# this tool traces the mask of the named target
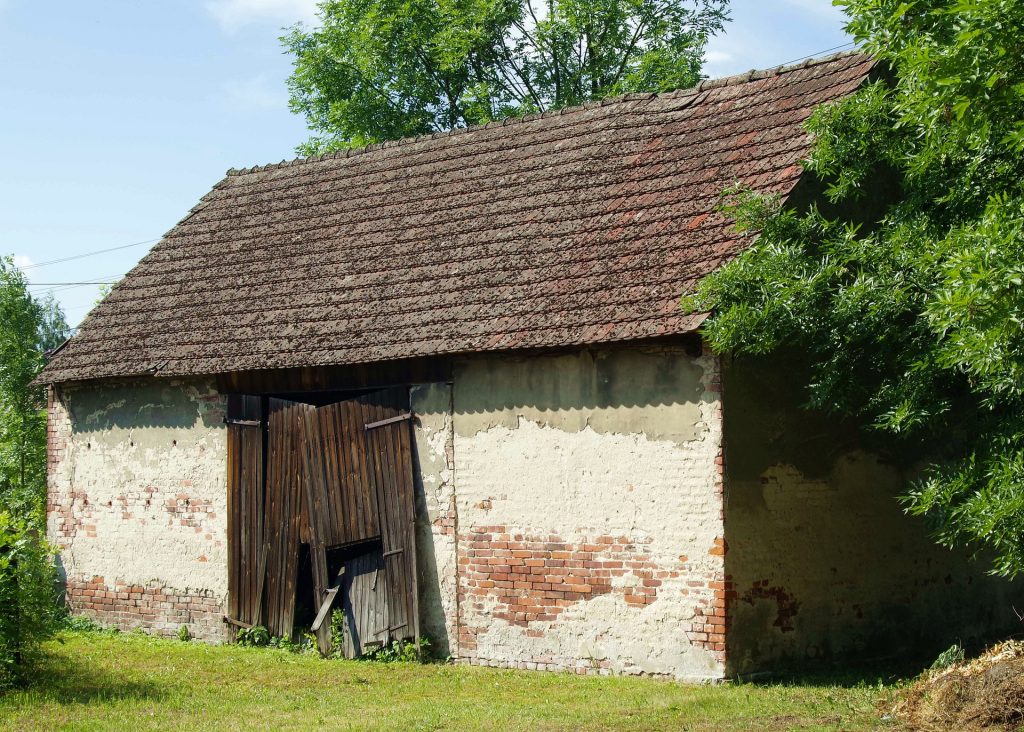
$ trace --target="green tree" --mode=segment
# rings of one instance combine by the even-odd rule
[[[56,347],[67,337],[69,330],[63,315],[54,299],[38,300],[29,294],[24,276],[9,258],[0,258],[0,689],[18,680],[24,667],[24,661],[55,626],[59,612],[52,552],[44,539],[46,490],[46,407],[44,389],[29,386],[44,364],[46,351]]]
[[[43,388],[28,386],[44,365],[46,351],[56,347],[67,337],[69,330],[59,306],[52,299],[40,300],[29,295],[25,277],[9,258],[0,258],[0,508],[41,526],[45,511],[46,477],[46,427],[45,394]]]
[[[303,114],[315,136],[298,149],[308,154],[444,130],[568,106],[627,92],[654,92],[691,86],[698,80],[706,42],[727,20],[726,0],[327,0],[320,4],[321,27],[311,30],[296,25],[281,40],[295,61],[289,83],[292,111]]]
[[[684,307],[715,311],[705,332],[715,348],[749,355],[796,347],[810,363],[809,405],[859,417],[901,450],[927,459],[923,477],[909,486],[904,499],[908,511],[931,518],[940,542],[988,549],[995,558],[993,572],[1012,577],[1024,570],[1024,157],[1024,4],[1014,0],[839,0],[851,19],[847,29],[883,64],[883,77],[846,100],[819,110],[808,125],[817,142],[806,168],[823,182],[828,201],[797,211],[744,191],[732,191],[727,206],[743,231],[759,237],[742,255],[705,280]]]

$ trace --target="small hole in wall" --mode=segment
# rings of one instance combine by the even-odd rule
[[[134,447],[134,441],[130,441],[130,447]]]
[[[91,442],[87,443],[87,449],[90,450],[91,450]]]
[[[177,441],[176,440],[172,440],[172,446],[176,446],[177,445]]]

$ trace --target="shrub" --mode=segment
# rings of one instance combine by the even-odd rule
[[[108,629],[98,623],[92,618],[82,615],[77,615],[65,614],[61,620],[60,625],[61,630],[79,633],[93,633],[110,632],[117,629]]]
[[[24,520],[16,519],[6,512],[0,510],[0,687],[12,685],[23,674],[25,660],[36,650],[39,642],[54,632],[59,621],[60,613],[57,600],[56,579],[52,550],[36,529],[32,527]]]
[[[430,642],[428,638],[421,637],[418,644],[412,641],[404,640],[396,640],[391,643],[369,651],[363,654],[363,659],[387,663],[407,663],[425,661],[429,660],[429,650]]]
[[[959,644],[955,643],[939,655],[932,664],[930,668],[934,670],[941,670],[963,662],[965,658],[965,651]]]
[[[262,626],[254,626],[252,627],[239,629],[236,635],[236,642],[242,646],[268,646],[271,640],[271,637],[267,629]]]

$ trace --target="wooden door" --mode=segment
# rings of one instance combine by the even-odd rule
[[[244,419],[229,425],[229,604],[232,617],[244,623],[265,625],[273,636],[293,636],[300,542],[309,543],[316,608],[330,596],[328,550],[379,539],[381,566],[374,569],[374,601],[352,596],[350,603],[384,608],[379,627],[359,629],[384,644],[399,637],[419,640],[412,449],[406,390],[393,389],[319,407],[275,398],[266,401],[266,450],[255,452],[262,443],[261,431],[243,432],[260,424],[259,419]],[[329,622],[322,624],[317,634],[320,651],[330,651]],[[350,593],[363,593],[365,582],[347,584]],[[350,649],[357,654],[364,647],[361,641]],[[255,470],[261,459],[265,453],[265,469]]]
[[[365,478],[375,489],[379,509],[378,516],[387,587],[387,625],[379,635],[386,642],[395,638],[413,638],[418,646],[419,630],[415,535],[415,506],[409,412],[403,410],[406,395],[394,389],[360,397],[357,401],[367,442],[367,467]]]
[[[314,408],[310,405],[271,398],[268,403],[267,456],[267,470],[265,487],[264,534],[268,547],[264,598],[265,608],[265,625],[271,635],[289,638],[293,636],[299,556],[300,535],[304,517],[305,483],[308,477],[304,440],[305,434],[304,425],[307,413]]]
[[[309,539],[317,599],[322,602],[329,590],[326,552],[330,547],[344,546],[379,538],[381,542],[383,567],[375,572],[374,593],[383,592],[384,617],[382,626],[372,629],[372,638],[385,644],[396,638],[419,638],[415,537],[415,513],[410,426],[404,390],[395,389],[369,394],[359,398],[327,405],[305,414],[305,443],[310,476],[306,484],[309,510]],[[329,632],[322,626],[317,635],[321,652],[330,652]],[[364,598],[352,597],[348,600],[357,607],[369,602]],[[361,644],[347,645],[346,651],[360,653]],[[362,585],[348,585],[350,592],[360,592]],[[381,591],[375,588],[380,579]]]
[[[229,399],[227,422],[228,442],[227,446],[228,478],[227,484],[228,560],[228,618],[250,625],[261,623],[261,585],[265,570],[265,559],[263,531],[263,499],[264,481],[262,411],[262,399],[257,396],[232,395]]]

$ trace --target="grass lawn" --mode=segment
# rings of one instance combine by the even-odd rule
[[[0,728],[16,730],[47,729],[213,729],[594,730],[855,730],[887,728],[875,708],[892,690],[875,684],[813,680],[801,683],[694,686],[641,678],[579,677],[567,674],[510,671],[450,665],[387,664],[363,661],[326,660],[275,649],[255,649],[156,639],[139,634],[65,633],[49,643],[28,687],[0,694]]]

